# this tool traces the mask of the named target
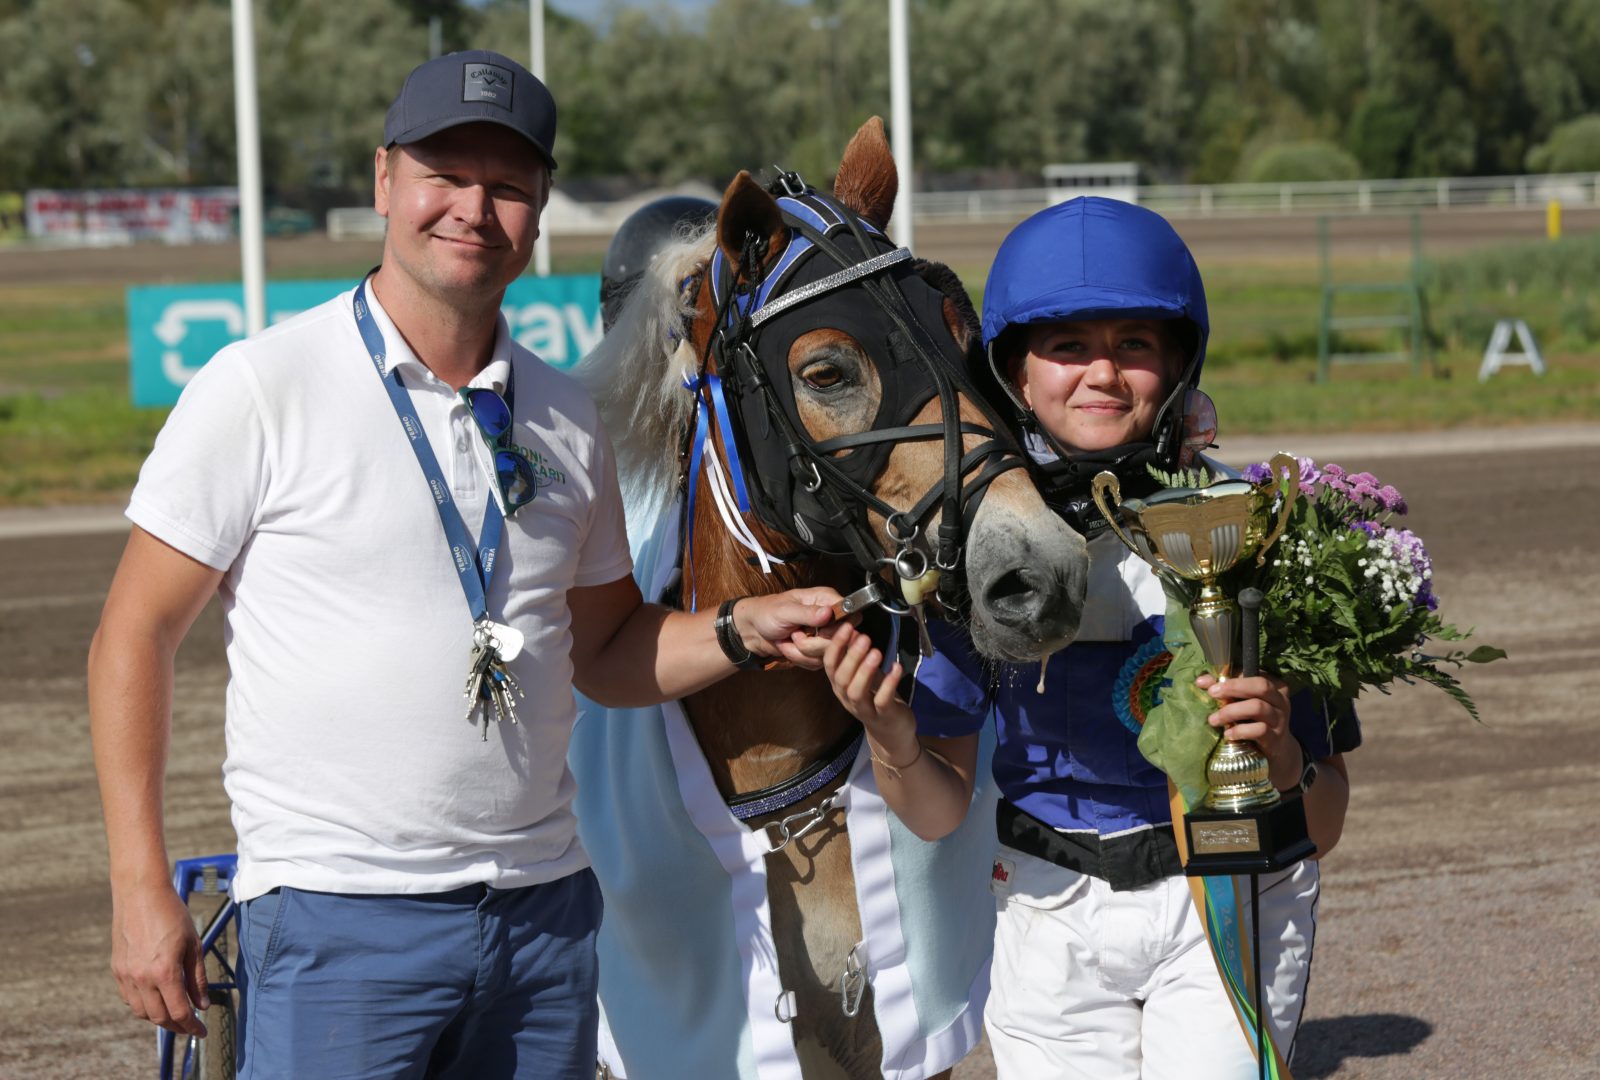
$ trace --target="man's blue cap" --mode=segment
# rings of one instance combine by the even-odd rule
[[[552,171],[557,167],[551,150],[556,134],[557,113],[554,98],[543,83],[515,61],[489,50],[471,50],[437,57],[418,66],[409,75],[386,116],[384,132],[385,146],[410,144],[459,124],[489,122],[509,128],[527,138]]]

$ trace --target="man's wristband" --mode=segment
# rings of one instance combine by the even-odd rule
[[[717,641],[726,658],[738,669],[748,671],[762,670],[766,666],[767,660],[753,653],[746,647],[735,626],[733,616],[734,607],[743,597],[735,597],[724,601],[720,606],[714,624]]]

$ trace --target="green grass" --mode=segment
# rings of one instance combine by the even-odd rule
[[[36,392],[0,395],[0,505],[100,501],[119,495],[131,487],[143,459],[149,452],[168,410],[142,410],[132,407],[124,379],[111,386],[92,386],[50,396]]]
[[[0,288],[0,395],[35,392],[51,397],[127,382],[127,349],[123,292],[119,287],[94,285],[64,286],[16,285]]]
[[[1547,244],[1492,249],[1430,264],[1426,278],[1435,369],[1414,379],[1409,364],[1341,365],[1327,384],[1315,383],[1319,274],[1316,261],[1209,263],[1205,269],[1213,330],[1204,384],[1218,402],[1224,435],[1283,432],[1412,430],[1477,425],[1600,421],[1600,302],[1590,300],[1588,287],[1600,277],[1600,235]],[[0,285],[0,506],[112,500],[126,494],[165,417],[166,410],[136,410],[129,403],[124,291],[119,285]],[[1551,371],[1541,380],[1525,368],[1509,368],[1484,385],[1476,381],[1477,366],[1496,317],[1524,317],[1537,336]],[[1396,262],[1337,264],[1340,281],[1403,279],[1407,265]],[[355,278],[368,267],[363,263],[332,264],[277,274],[276,279]],[[1337,345],[1342,351],[1387,350],[1400,344],[1394,333],[1347,334]],[[1393,311],[1397,297],[1342,299],[1340,315]],[[600,256],[558,260],[556,272],[594,272]],[[978,300],[986,267],[958,267]]]

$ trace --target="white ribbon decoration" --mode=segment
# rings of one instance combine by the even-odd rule
[[[739,544],[754,553],[764,575],[771,575],[773,564],[782,564],[784,560],[765,551],[739,512],[719,456],[715,452],[703,454],[711,492],[720,516],[727,530]]]

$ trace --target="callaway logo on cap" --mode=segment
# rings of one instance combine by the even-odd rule
[[[510,110],[514,77],[510,70],[492,64],[480,63],[466,63],[464,67],[464,86],[462,94],[462,102],[489,101]]]

